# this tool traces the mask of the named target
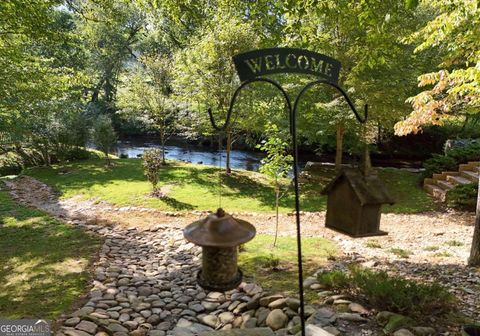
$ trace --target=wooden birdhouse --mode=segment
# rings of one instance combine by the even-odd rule
[[[365,176],[359,169],[345,168],[340,171],[337,175],[324,189],[322,193],[328,195],[326,222],[326,227],[336,230],[354,237],[361,237],[381,235],[388,234],[380,229],[381,206],[384,204],[392,204],[395,202],[388,192],[384,184],[377,175],[371,175]]]

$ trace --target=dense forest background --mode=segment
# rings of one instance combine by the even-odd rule
[[[255,147],[272,123],[286,130],[288,121],[281,98],[266,85],[258,84],[241,95],[234,122],[219,142],[209,123],[206,111],[210,107],[219,120],[225,116],[233,92],[239,83],[232,62],[232,55],[257,48],[289,46],[308,49],[328,55],[342,61],[340,83],[359,106],[369,103],[370,118],[366,130],[361,130],[342,98],[326,88],[310,91],[300,108],[299,133],[303,148],[320,153],[361,153],[362,143],[368,143],[374,154],[396,157],[405,156],[423,158],[441,149],[446,139],[479,137],[480,13],[477,2],[470,0],[402,1],[392,0],[330,1],[152,0],[118,1],[96,0],[3,0],[0,5],[0,155],[14,153],[30,163],[43,164],[82,155],[79,149],[89,141],[92,129],[105,130],[111,122],[118,136],[156,135],[163,144],[173,135],[186,139],[216,146],[218,142]],[[293,97],[310,78],[298,75],[279,75],[274,78],[282,83]]]

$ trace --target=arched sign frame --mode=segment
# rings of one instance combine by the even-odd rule
[[[298,176],[299,172],[298,163],[297,125],[296,119],[300,100],[307,91],[314,86],[323,85],[331,86],[341,93],[358,121],[364,124],[368,117],[368,105],[364,105],[364,115],[361,117],[345,90],[338,85],[338,80],[340,69],[340,62],[328,56],[304,49],[288,48],[270,48],[250,51],[245,53],[234,55],[233,60],[241,83],[233,94],[224,124],[222,126],[218,126],[209,107],[208,111],[209,117],[214,130],[223,131],[229,127],[234,106],[237,98],[244,88],[255,82],[262,82],[267,83],[279,90],[284,98],[288,112],[292,142],[295,203],[295,212],[298,270],[298,282],[300,305],[301,331],[303,336],[305,336],[305,321],[303,279],[303,271],[299,190]],[[320,78],[306,84],[295,98],[293,103],[284,88],[276,81],[263,76],[277,73],[300,73],[314,75]]]

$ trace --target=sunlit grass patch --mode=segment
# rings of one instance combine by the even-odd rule
[[[242,251],[239,256],[239,265],[242,270],[246,278],[256,282],[264,288],[273,292],[282,292],[288,295],[298,296],[297,246],[296,237],[279,237],[275,248],[272,247],[274,239],[271,235],[259,234],[252,241],[242,246]],[[304,274],[311,274],[318,270],[327,260],[329,256],[336,255],[338,249],[333,242],[323,238],[302,238],[302,249],[304,270]],[[319,298],[315,292],[307,290],[306,295],[307,300],[312,301]]]
[[[90,261],[98,249],[100,243],[99,239],[69,225],[56,220],[42,212],[22,206],[13,202],[5,191],[0,191],[0,220],[3,224],[0,229],[0,316],[4,318],[36,318],[53,319],[63,312],[68,310],[76,298],[80,296],[84,291],[89,279],[87,268]]]
[[[167,211],[214,210],[218,207],[220,194],[222,198],[222,206],[230,212],[236,211],[268,213],[274,211],[276,193],[266,177],[260,173],[242,170],[233,170],[229,176],[222,174],[220,179],[218,167],[171,162],[159,172],[159,187],[168,189],[166,197],[160,198],[151,197],[151,186],[144,175],[140,159],[117,159],[113,167],[106,167],[104,160],[90,160],[68,164],[51,168],[37,168],[27,169],[25,173],[52,186],[61,192],[63,199],[80,195],[84,199],[103,200],[118,206],[136,206],[149,207]],[[386,185],[396,202],[393,206],[385,206],[383,211],[397,213],[415,213],[436,210],[435,202],[417,185],[417,174],[395,169],[379,169],[379,175]],[[313,179],[300,185],[301,207],[302,211],[326,211],[326,196],[321,193],[326,184],[336,175],[333,167],[324,167],[313,175]],[[294,210],[294,194],[291,187],[281,199],[279,209],[282,214]],[[285,178],[284,183],[287,187],[291,184]],[[66,169],[69,173],[65,174]]]

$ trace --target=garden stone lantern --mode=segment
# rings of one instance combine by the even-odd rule
[[[242,282],[242,273],[237,266],[238,246],[247,242],[254,238],[256,231],[255,227],[246,221],[234,218],[222,209],[218,209],[216,213],[208,215],[206,218],[192,223],[184,229],[184,237],[190,242],[202,247],[202,268],[197,275],[197,280],[200,286],[208,290],[221,291],[227,291],[235,288]]]

